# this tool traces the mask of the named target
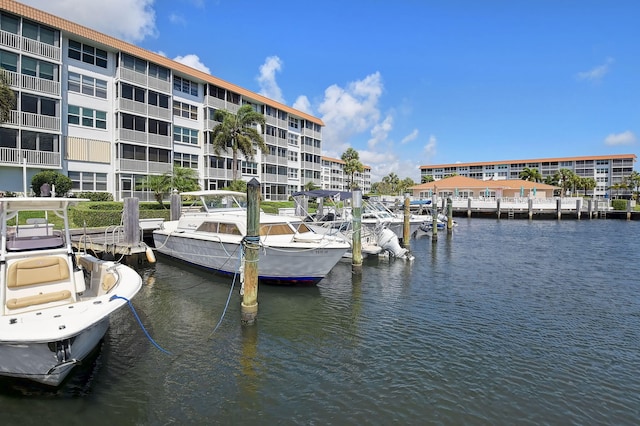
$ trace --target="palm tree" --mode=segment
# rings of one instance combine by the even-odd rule
[[[540,172],[539,172],[537,168],[530,168],[526,167],[520,172],[519,176],[521,180],[523,180],[535,182],[542,182],[542,176]]]
[[[342,154],[341,158],[345,163],[343,170],[346,174],[350,176],[350,180],[349,185],[351,190],[358,186],[354,180],[354,176],[356,172],[362,173],[364,170],[364,166],[359,160],[359,155],[357,151],[353,148],[349,148]]]
[[[575,173],[569,169],[563,168],[558,170],[555,174],[554,178],[562,188],[561,197],[567,196],[566,195],[567,190],[573,187],[573,176],[575,176]]]
[[[237,172],[238,150],[248,160],[253,161],[256,151],[253,144],[258,146],[262,152],[266,152],[268,149],[261,135],[254,126],[258,124],[264,127],[265,119],[263,115],[255,111],[251,105],[243,105],[235,114],[222,110],[216,110],[214,114],[214,120],[221,122],[211,131],[211,141],[214,152],[217,156],[231,148],[233,161],[233,180],[237,180]]]
[[[181,167],[174,167],[173,172],[168,172],[162,175],[148,175],[138,184],[138,189],[153,191],[155,200],[163,207],[163,198],[174,189],[179,192],[192,191],[200,189],[197,180],[197,173],[194,169]]]
[[[595,179],[590,177],[588,178],[582,178],[581,181],[581,187],[585,190],[585,194],[584,195],[586,196],[587,191],[591,191],[595,189],[597,185],[597,183]]]
[[[421,183],[429,183],[434,181],[435,180],[433,176],[431,175],[425,175],[421,176]]]
[[[16,97],[14,91],[8,86],[7,82],[6,71],[2,68],[0,68],[0,124],[5,122],[9,120],[10,116],[12,110],[16,108]]]
[[[640,194],[639,188],[640,186],[640,174],[636,171],[632,171],[630,175],[626,177],[626,182],[628,186],[628,187],[632,192],[632,194],[637,201]]]

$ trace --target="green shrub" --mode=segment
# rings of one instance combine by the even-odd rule
[[[122,221],[123,207],[123,202],[88,202],[81,203],[70,209],[70,217],[73,227],[103,227],[116,225],[120,225]],[[139,208],[139,216],[141,219],[150,218],[162,218],[169,221],[170,215],[170,209],[157,209],[153,207],[154,203],[140,203]]]
[[[627,200],[621,199],[613,199],[612,202],[612,206],[614,210],[619,210],[626,211],[627,207]]]
[[[113,195],[109,192],[90,192],[82,192],[74,193],[74,197],[84,199],[88,199],[93,202],[104,201],[113,201]]]

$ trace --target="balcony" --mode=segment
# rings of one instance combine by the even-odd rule
[[[61,132],[61,121],[59,117],[55,117],[47,116],[31,113],[12,110],[9,118],[5,124],[9,124],[41,130],[46,130],[52,132]]]
[[[120,168],[116,171],[125,172],[149,173],[162,174],[167,173],[172,171],[172,164],[168,163],[148,162],[143,160],[119,159],[117,162],[117,166]]]
[[[60,47],[51,45],[6,31],[0,31],[0,45],[8,47],[35,55],[55,61],[60,63],[61,55],[61,51]]]
[[[148,133],[148,145],[153,146],[162,147],[171,149],[173,146],[172,136],[167,136]]]
[[[205,178],[224,179],[232,179],[233,174],[232,170],[207,167],[205,169]]]
[[[21,74],[20,73],[4,70],[4,73],[6,77],[8,86],[18,89],[26,89],[31,91],[54,96],[60,96],[61,87],[59,82]]]
[[[61,154],[58,152],[28,150],[13,148],[0,147],[0,163],[4,164],[23,165],[24,158],[26,158],[27,166],[32,166],[55,168],[61,168]]]

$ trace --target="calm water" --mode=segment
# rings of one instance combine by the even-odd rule
[[[350,263],[341,263],[315,288],[259,287],[259,317],[255,327],[240,326],[239,296],[235,288],[220,327],[214,332],[225,306],[232,282],[161,258],[156,265],[140,270],[148,282],[133,303],[153,340],[173,355],[165,354],[149,343],[130,310],[122,310],[113,320],[105,342],[92,363],[77,371],[65,386],[53,392],[20,382],[0,381],[0,419],[3,424],[128,425],[223,424],[637,424],[640,418],[640,223],[617,220],[568,221],[518,221],[462,218],[452,238],[441,232],[435,246],[428,237],[411,240],[415,262],[379,260],[366,261],[361,278],[352,275]]]

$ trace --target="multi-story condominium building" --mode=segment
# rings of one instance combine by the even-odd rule
[[[350,176],[346,175],[344,171],[345,162],[342,160],[324,156],[322,156],[322,175],[322,189],[345,191],[348,191],[350,187]],[[363,193],[371,192],[371,167],[365,165],[362,173],[358,172],[354,174],[354,179],[358,187],[362,189]]]
[[[553,175],[561,169],[569,169],[581,177],[594,179],[597,185],[592,194],[597,197],[611,196],[610,187],[621,182],[632,173],[637,158],[635,154],[622,154],[617,155],[588,156],[516,160],[488,162],[457,163],[453,164],[427,165],[420,167],[421,177],[430,176],[437,180],[454,174],[482,180],[519,179],[521,173],[525,168],[536,169],[541,173],[543,180]]]
[[[196,169],[203,189],[223,188],[231,182],[235,167],[244,180],[259,179],[264,200],[286,200],[289,194],[300,189],[309,181],[321,182],[321,151],[323,122],[317,118],[157,54],[31,7],[9,0],[0,0],[0,63],[8,84],[16,94],[17,104],[8,121],[0,125],[0,191],[23,191],[23,167],[30,181],[34,174],[43,170],[56,170],[70,177],[73,183],[73,191],[109,191],[118,199],[134,196],[144,200],[153,200],[152,194],[141,189],[140,183],[146,176],[171,172],[174,165]],[[219,109],[234,113],[246,103],[265,116],[266,124],[261,131],[269,151],[257,153],[253,162],[243,158],[233,165],[231,152],[218,156],[213,153],[210,133],[217,124],[213,114]]]

